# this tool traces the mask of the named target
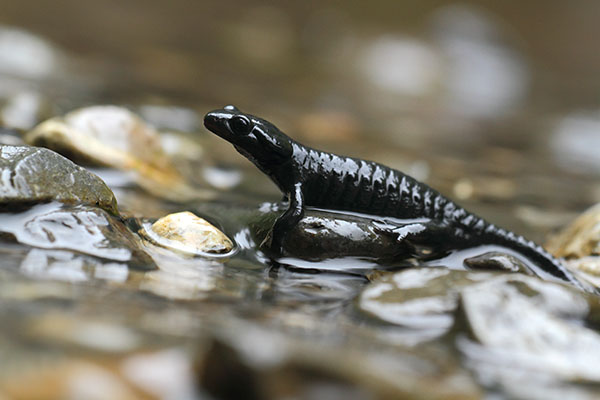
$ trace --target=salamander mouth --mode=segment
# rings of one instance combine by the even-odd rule
[[[204,120],[204,124],[206,128],[215,134],[224,139],[230,142],[233,136],[229,128],[227,121],[231,118],[231,114],[222,110],[217,110],[209,112],[205,115]]]

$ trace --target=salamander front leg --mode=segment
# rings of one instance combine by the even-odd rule
[[[288,231],[294,228],[304,215],[304,201],[300,183],[298,183],[294,186],[294,190],[289,194],[289,207],[275,222],[271,231],[261,244],[261,247],[266,247],[280,254],[282,253],[282,248],[283,240]]]

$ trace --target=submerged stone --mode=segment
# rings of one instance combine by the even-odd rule
[[[231,252],[234,247],[233,242],[222,232],[214,226],[203,219],[198,217],[192,213],[187,211],[168,215],[158,220],[148,229],[145,229],[141,232],[158,245],[174,250],[192,255],[213,254],[226,254]]]
[[[471,269],[478,270],[491,270],[502,271],[519,272],[532,275],[531,270],[520,260],[512,255],[496,251],[492,251],[477,256],[466,258],[464,261],[465,266]]]
[[[0,205],[29,204],[55,200],[65,203],[81,203],[97,206],[113,214],[117,214],[117,204],[113,193],[103,181],[95,175],[58,154],[48,149],[25,146],[18,146],[0,145]]]
[[[136,115],[127,109],[115,106],[94,106],[73,111],[62,117],[56,117],[43,122],[24,136],[27,143],[51,148],[73,159],[95,165],[111,167],[135,173],[136,181],[141,187],[158,196],[180,200],[203,194],[191,189],[163,149],[159,133]]]
[[[320,263],[325,260],[348,257],[363,258],[377,261],[383,264],[397,262],[411,257],[409,241],[399,242],[396,235],[384,226],[369,216],[363,216],[356,214],[343,214],[311,209],[306,211],[304,216],[285,236],[283,242],[284,254],[296,258]],[[271,230],[276,219],[283,211],[277,203],[264,203],[256,214],[250,217],[248,225],[254,241],[259,244],[264,243]],[[268,253],[269,249],[264,245],[262,250]]]

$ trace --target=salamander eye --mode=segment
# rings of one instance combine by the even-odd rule
[[[229,123],[230,128],[236,133],[239,134],[245,134],[249,132],[250,130],[250,122],[248,118],[244,116],[240,115],[237,115],[232,117]]]

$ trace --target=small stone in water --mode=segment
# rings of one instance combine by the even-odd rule
[[[186,253],[194,254],[205,253],[229,253],[233,248],[233,244],[231,240],[219,230],[205,220],[196,216],[192,213],[187,211],[168,215],[156,221],[146,233],[150,235],[150,239],[165,247],[170,248]]]
[[[531,272],[527,266],[517,258],[508,254],[492,251],[474,257],[466,258],[463,263],[470,269],[479,270],[495,270],[516,272],[520,272],[531,275]]]

